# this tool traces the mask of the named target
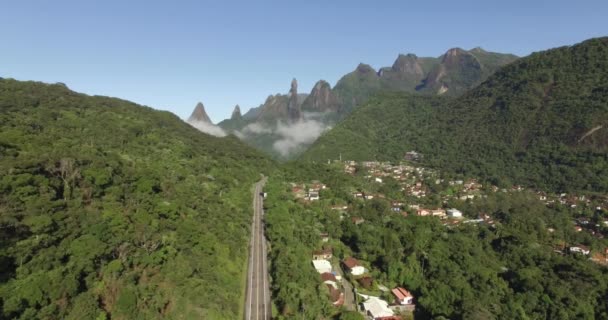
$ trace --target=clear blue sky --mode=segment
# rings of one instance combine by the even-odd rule
[[[420,56],[439,56],[451,47],[471,48],[480,46],[488,50],[526,55],[534,51],[576,43],[591,37],[608,36],[608,1],[517,0],[507,1],[478,0],[434,1],[343,1],[333,0],[311,1],[157,1],[19,0],[0,3],[0,77],[51,82],[63,82],[76,91],[92,94],[115,96],[160,109],[170,110],[183,118],[188,116],[197,101],[203,101],[212,120],[217,121],[229,116],[237,102],[245,110],[262,103],[270,93],[287,93],[292,77],[298,78],[300,92],[309,92],[317,80],[324,79],[334,85],[341,76],[353,70],[359,62],[369,63],[375,68],[391,65],[398,53],[415,53]]]

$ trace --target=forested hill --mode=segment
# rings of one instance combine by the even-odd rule
[[[252,184],[273,166],[266,157],[233,138],[216,138],[201,133],[170,113],[157,111],[118,99],[85,95],[73,92],[61,84],[52,85],[3,79],[0,83],[0,319],[236,319],[241,312],[249,230]]]
[[[301,158],[309,160],[337,159],[341,153],[343,159],[401,159],[406,151],[415,150],[423,153],[425,163],[448,171],[487,178],[498,184],[522,183],[541,188],[563,191],[578,190],[608,191],[608,38],[597,38],[575,45],[532,54],[504,67],[478,87],[455,100],[394,94],[377,96],[317,141]]]

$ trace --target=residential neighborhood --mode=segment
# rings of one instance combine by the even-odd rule
[[[603,238],[608,230],[608,217],[599,219],[582,215],[591,212],[603,213],[608,204],[608,198],[569,194],[553,194],[537,190],[530,190],[518,185],[507,188],[482,183],[475,179],[450,179],[442,177],[440,172],[415,165],[419,159],[410,154],[412,160],[398,164],[372,161],[363,162],[343,161],[343,174],[361,178],[362,184],[353,187],[348,201],[328,197],[331,186],[318,181],[300,182],[291,182],[291,192],[295,200],[305,205],[311,205],[322,200],[324,204],[314,205],[339,214],[340,221],[347,219],[354,227],[366,224],[366,218],[352,212],[352,206],[358,202],[379,201],[386,204],[389,211],[406,219],[413,217],[439,219],[446,229],[480,225],[490,228],[498,228],[501,222],[485,212],[466,211],[476,201],[481,201],[491,194],[523,194],[536,198],[539,203],[548,207],[561,206],[581,217],[572,220],[572,228],[578,232],[584,232],[596,238]],[[327,299],[336,307],[352,306],[368,319],[411,319],[416,308],[416,296],[402,283],[389,289],[375,280],[373,267],[355,255],[344,255],[342,248],[338,256],[334,255],[331,245],[344,246],[327,231],[320,231],[319,236],[319,248],[311,252],[311,265],[320,275],[320,282],[328,287]],[[548,250],[564,254],[585,256],[597,263],[608,265],[608,248],[594,251],[588,244],[572,242]],[[554,228],[549,226],[546,231],[550,234]]]

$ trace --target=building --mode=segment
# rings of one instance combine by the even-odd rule
[[[387,302],[377,297],[369,296],[365,296],[361,296],[368,298],[362,304],[363,308],[365,311],[366,315],[373,319],[381,319],[384,317],[389,317],[394,316],[394,312],[389,308]]]
[[[588,247],[581,245],[577,245],[579,246],[571,246],[568,250],[572,253],[580,253],[585,255],[589,255],[590,254],[590,250]]]
[[[319,192],[315,191],[310,191],[307,196],[306,199],[311,201],[315,201],[320,199],[319,194]]]
[[[413,300],[414,298],[412,294],[408,291],[402,287],[398,287],[391,290],[395,298],[396,303],[403,305],[409,305],[413,304]]]
[[[320,233],[320,237],[323,243],[324,242],[328,242],[329,240],[329,234],[327,233]]]
[[[410,152],[406,152],[404,156],[404,159],[408,161],[419,161],[423,159],[423,155],[422,154],[415,151],[408,151]]]
[[[366,221],[365,220],[365,219],[361,217],[352,217],[351,220],[355,225],[358,225]]]
[[[344,304],[344,293],[335,287],[331,285],[327,284],[327,287],[329,291],[329,294],[330,300],[334,306],[338,307]]]
[[[337,288],[337,280],[336,276],[332,273],[327,272],[321,274],[321,279],[323,283],[331,285]]]
[[[312,257],[313,255],[313,260],[327,260],[332,258],[333,257],[331,248],[328,249],[318,250],[313,251]]]
[[[346,268],[348,272],[349,272],[353,275],[358,276],[356,275],[361,275],[365,273],[365,269],[360,263],[358,260],[352,257],[348,257],[343,260],[343,264]]]
[[[447,216],[451,218],[462,218],[463,216],[462,212],[456,209],[452,208],[447,210]]]
[[[431,210],[431,215],[434,216],[441,217],[445,217],[446,215],[446,210],[439,208]]]
[[[317,272],[321,274],[326,273],[331,273],[332,271],[332,267],[330,262],[326,260],[312,260],[313,265]]]

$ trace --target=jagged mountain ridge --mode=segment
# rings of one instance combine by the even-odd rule
[[[261,106],[251,109],[240,118],[236,119],[231,118],[221,122],[217,125],[229,133],[237,135],[247,143],[272,155],[277,156],[275,144],[279,139],[273,132],[280,123],[298,123],[312,118],[323,127],[330,127],[345,118],[359,105],[366,102],[369,97],[382,91],[400,91],[432,95],[438,94],[456,96],[480,83],[501,66],[514,61],[517,57],[513,55],[488,52],[478,47],[468,51],[454,47],[439,57],[419,57],[413,54],[399,55],[391,67],[383,67],[377,71],[369,65],[362,63],[353,71],[342,77],[333,88],[327,81],[321,80],[316,83],[309,94],[302,94],[297,91],[297,80],[293,80],[288,94],[271,94]],[[257,127],[262,125],[267,129],[261,131]]]

